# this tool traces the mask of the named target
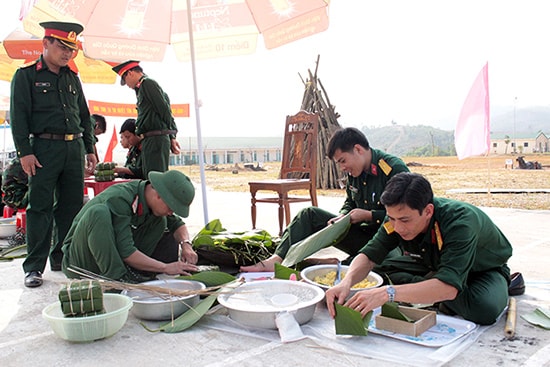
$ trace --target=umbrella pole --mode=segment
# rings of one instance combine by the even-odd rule
[[[187,0],[187,16],[189,33],[190,49],[191,62],[193,79],[194,100],[196,121],[197,139],[201,185],[204,221],[205,225],[209,224],[208,215],[208,211],[206,187],[204,163],[200,117],[199,105],[196,76],[195,61],[195,56],[191,9],[190,0]]]

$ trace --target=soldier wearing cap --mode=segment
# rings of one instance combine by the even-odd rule
[[[158,171],[163,172],[168,170],[170,153],[179,154],[179,144],[176,140],[177,128],[171,110],[169,98],[157,82],[147,76],[144,72],[138,61],[130,60],[111,68],[121,77],[121,85],[126,85],[135,91],[137,98],[137,107],[136,134],[142,138],[142,169],[144,178],[151,171]]]
[[[108,278],[132,283],[149,280],[159,272],[174,275],[197,271],[196,263],[198,258],[192,247],[187,228],[180,217],[188,217],[189,207],[194,197],[194,188],[189,178],[179,171],[171,170],[164,173],[153,171],[148,174],[149,180],[136,180],[111,186],[87,203],[76,216],[64,242],[63,272],[72,279],[79,276],[70,269],[82,268]],[[181,258],[177,255],[181,248]]]
[[[76,36],[84,30],[80,24],[61,22],[44,22],[39,24],[46,30],[42,43],[44,52],[38,59],[18,69],[14,75],[11,84],[11,120],[14,143],[23,169],[29,177],[29,185],[27,217],[27,248],[28,254],[23,264],[25,275],[25,286],[30,287],[39,287],[42,283],[42,275],[49,257],[51,270],[61,270],[62,253],[61,248],[63,240],[75,216],[82,206],[84,173],[85,168],[89,173],[93,173],[97,160],[94,154],[94,134],[89,111],[79,78],[67,65],[78,48]],[[52,231],[54,240],[52,245]],[[54,219],[56,224],[53,228]]]

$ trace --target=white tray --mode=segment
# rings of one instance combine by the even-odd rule
[[[420,335],[416,337],[379,329],[375,328],[375,318],[381,311],[380,307],[374,311],[368,327],[369,332],[424,346],[431,347],[440,347],[450,343],[462,337],[475,330],[479,326],[476,324],[466,320],[439,314],[436,317],[436,325],[435,325]]]

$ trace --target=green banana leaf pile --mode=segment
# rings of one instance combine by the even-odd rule
[[[235,232],[227,231],[222,225],[219,219],[215,219],[207,224],[192,240],[194,249],[199,256],[200,262],[230,267],[251,265],[266,259],[274,253],[276,246],[271,236],[267,231],[258,229],[244,232]]]

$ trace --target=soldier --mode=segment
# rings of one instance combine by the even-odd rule
[[[23,263],[25,275],[25,287],[37,287],[43,284],[42,275],[49,257],[51,270],[57,271],[61,270],[62,253],[61,248],[62,242],[73,220],[83,204],[84,168],[89,174],[93,173],[97,161],[94,151],[94,138],[93,129],[88,108],[79,78],[67,65],[78,49],[77,36],[84,29],[80,24],[63,22],[44,22],[39,24],[45,29],[45,35],[42,41],[43,53],[37,60],[18,69],[14,75],[11,84],[11,103],[10,107],[13,138],[23,169],[29,177],[29,186],[27,216],[27,256]],[[54,219],[56,224],[53,245],[52,242],[52,230]]]
[[[194,195],[194,188],[189,178],[179,171],[161,172],[149,172],[149,180],[136,180],[111,186],[89,201],[76,216],[64,243],[63,271],[69,278],[79,277],[69,268],[78,267],[108,278],[133,283],[149,280],[148,273],[164,273],[174,275],[197,271],[196,263],[198,258],[193,249],[187,228],[180,217],[187,217]],[[181,258],[177,255],[181,248]]]
[[[171,110],[169,98],[157,82],[147,76],[144,72],[138,61],[131,60],[111,68],[121,77],[121,85],[126,85],[135,91],[137,98],[137,108],[138,114],[136,122],[136,133],[142,140],[142,169],[144,178],[151,171],[157,171],[164,172],[168,170],[170,153],[179,154],[179,144],[176,140],[177,128]]]
[[[335,132],[329,141],[328,150],[328,157],[335,160],[347,174],[348,178],[346,185],[346,199],[338,215],[313,206],[300,211],[285,230],[282,236],[280,245],[276,249],[275,254],[265,261],[249,266],[244,266],[239,269],[244,272],[273,271],[275,262],[280,263],[287,253],[291,246],[336,221],[350,212],[352,225],[347,235],[335,246],[353,257],[361,247],[371,239],[378,229],[383,221],[386,213],[384,206],[380,203],[380,197],[389,179],[399,172],[409,172],[408,167],[400,158],[372,148],[364,134],[356,128],[345,128]]]
[[[106,131],[106,120],[104,116],[102,115],[96,114],[92,114],[91,116],[91,120],[92,124],[94,127],[94,136],[95,140],[94,149],[94,153],[98,162],[99,162],[99,158],[95,144],[97,144],[98,140],[98,136],[104,134]]]
[[[388,302],[400,302],[412,304],[431,304],[440,303],[440,311],[450,314],[457,314],[467,320],[484,325],[494,323],[508,303],[508,285],[510,281],[510,271],[506,263],[512,254],[512,245],[500,230],[482,210],[469,204],[449,199],[434,197],[430,183],[423,176],[413,173],[400,173],[389,180],[380,201],[386,206],[388,218],[373,238],[359,252],[352,262],[345,278],[326,292],[326,301],[331,317],[335,316],[334,301],[360,312],[364,316],[370,311]],[[365,278],[372,269],[390,279],[390,285],[358,292],[346,301],[351,286]],[[393,249],[402,249],[402,256],[390,256]]]
[[[138,179],[142,179],[141,156],[141,141],[137,135],[135,135],[135,119],[127,119],[122,125],[120,130],[121,146],[128,149],[126,160],[124,167],[115,167],[114,171],[119,177],[129,179],[137,178]]]

